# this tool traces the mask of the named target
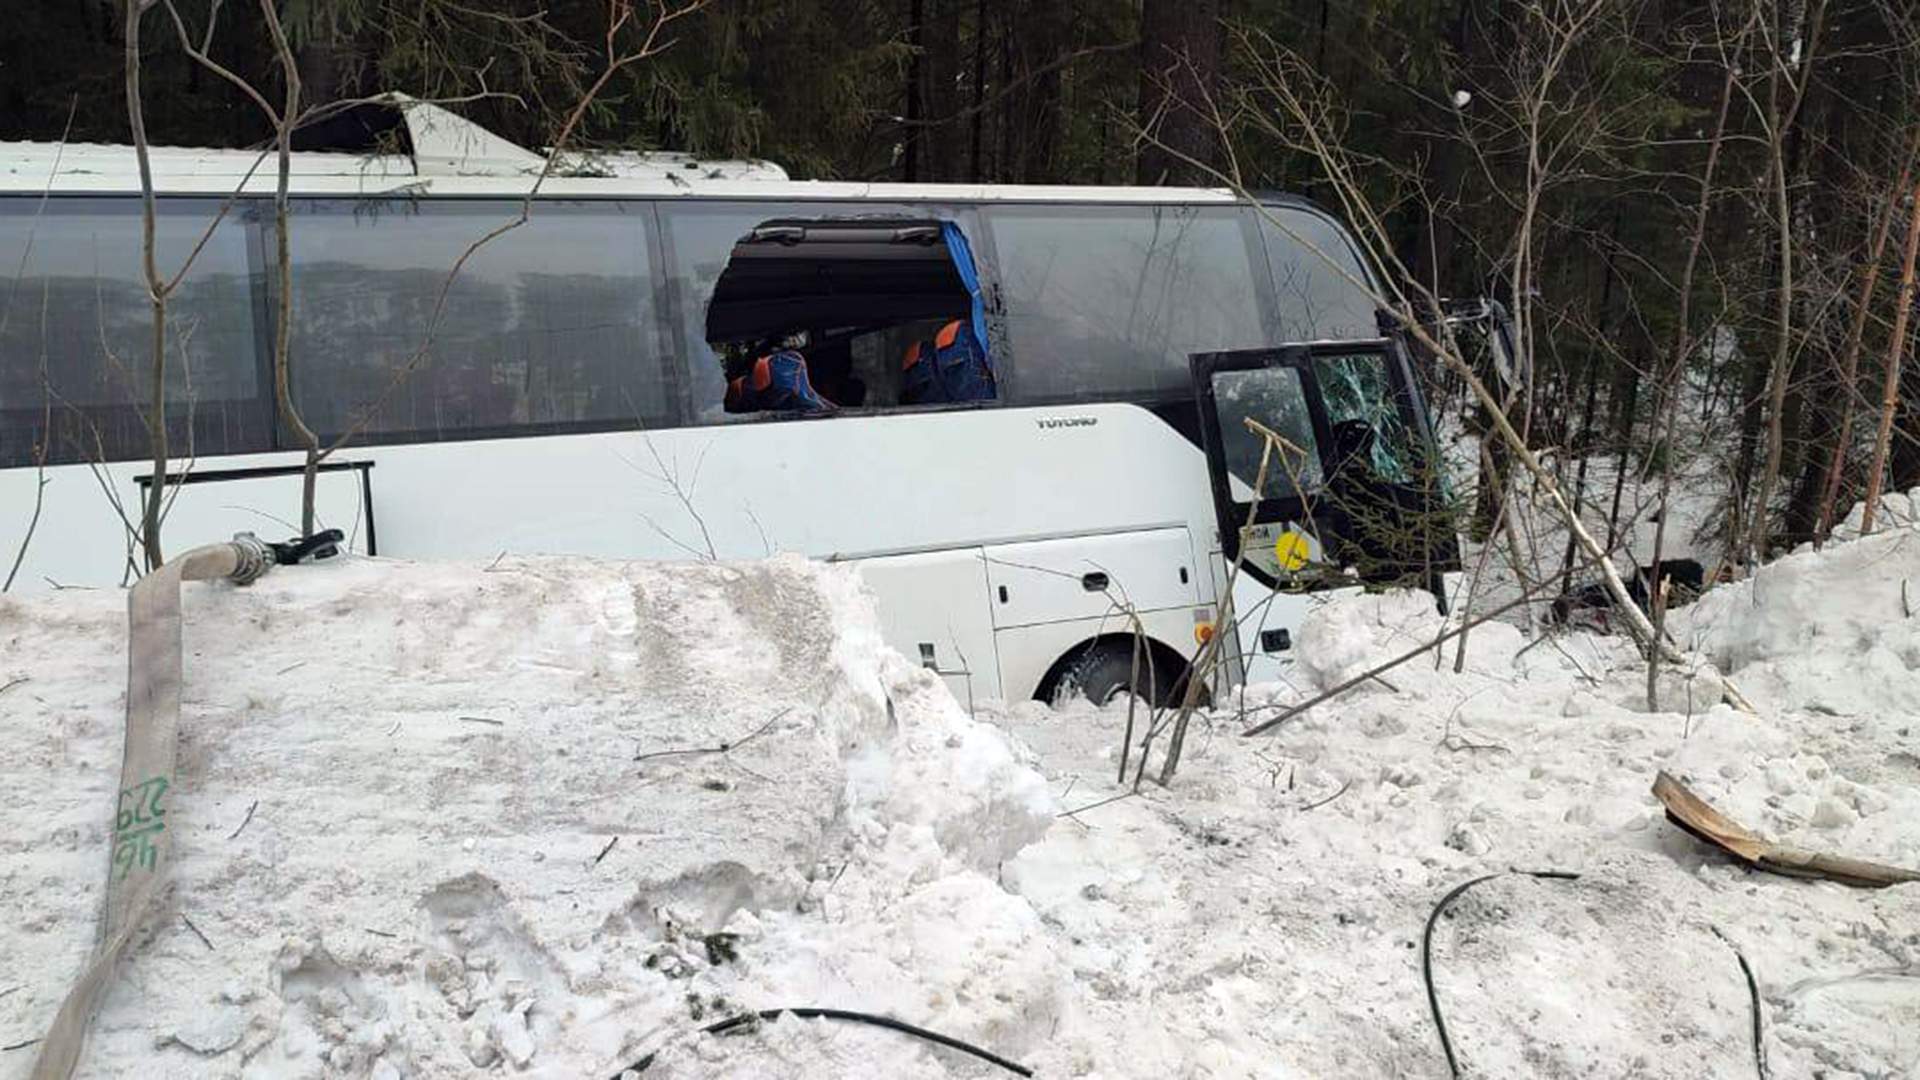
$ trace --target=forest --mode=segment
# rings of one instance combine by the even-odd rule
[[[1351,221],[1380,264],[1416,298],[1495,297],[1512,312],[1532,373],[1508,414],[1573,497],[1612,527],[1629,476],[1652,477],[1690,454],[1718,485],[1712,544],[1741,564],[1822,536],[1854,500],[1920,485],[1920,366],[1910,362],[1920,146],[1920,12],[1901,0],[1344,0],[709,0],[647,4],[601,0],[286,0],[279,4],[79,0],[19,6],[0,54],[0,140],[129,142],[124,78],[130,18],[136,20],[146,136],[155,145],[265,146],[276,128],[242,83],[274,102],[287,77],[271,36],[283,33],[303,102],[344,102],[391,89],[442,102],[523,145],[675,150],[776,161],[796,178],[920,182],[1199,185],[1304,194]],[[616,62],[619,33],[652,26],[643,63]],[[1435,379],[1442,400],[1472,427],[1485,425],[1448,379]],[[1482,461],[1482,480],[1509,468],[1499,443]],[[1610,486],[1587,481],[1588,462],[1605,460]],[[1493,499],[1482,495],[1478,531],[1493,527]]]

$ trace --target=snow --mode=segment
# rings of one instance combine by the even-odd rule
[[[1832,545],[1822,552],[1803,550],[1762,566],[1748,584],[1712,592],[1676,620],[1683,641],[1739,677],[1744,693],[1777,708],[1812,710],[1834,717],[1879,714],[1920,714],[1920,624],[1920,530],[1909,524],[1885,528],[1866,538]],[[1848,520],[1858,522],[1858,507]]]
[[[1673,771],[1735,818],[1794,845],[1920,866],[1920,757],[1906,697],[1920,687],[1920,655],[1863,691],[1850,718],[1776,698],[1754,718],[1713,702],[1714,675],[1703,659],[1680,671],[1663,690],[1666,713],[1646,711],[1643,668],[1622,642],[1574,634],[1529,644],[1510,626],[1475,629],[1464,674],[1422,658],[1282,725],[1270,741],[1238,740],[1239,715],[1217,715],[1172,788],[1086,812],[1084,831],[1057,828],[1013,865],[1015,885],[1084,943],[1066,953],[1081,983],[1106,990],[1094,1007],[1116,1044],[1092,1075],[1445,1076],[1418,971],[1424,917],[1453,885],[1508,868],[1578,871],[1575,883],[1503,876],[1465,895],[1435,932],[1435,981],[1468,1076],[1753,1076],[1745,985],[1729,940],[1756,966],[1768,1016],[1767,1051],[1775,1076],[1894,1076],[1920,1068],[1920,887],[1870,892],[1751,873],[1669,827],[1647,789],[1658,769]],[[1910,530],[1775,564],[1756,584],[1726,587],[1698,610],[1692,628],[1744,685],[1775,663],[1712,638],[1731,608],[1767,610],[1763,652],[1839,677],[1854,666],[1866,625],[1894,652],[1919,623],[1855,596],[1851,583],[1920,574],[1920,536]],[[1235,709],[1256,720],[1434,636],[1442,623],[1417,597],[1351,595],[1328,601],[1301,629],[1298,686],[1251,688]],[[1092,803],[1109,791],[1120,719],[1090,711],[1064,717],[1022,705],[1008,719],[1059,781],[1077,780],[1070,804]]]
[[[532,558],[485,568],[358,560],[279,571],[250,589],[189,585],[181,768],[169,814],[179,857],[176,892],[96,1020],[86,1076],[456,1077],[489,1067],[555,1078],[604,1075],[739,1003],[903,1010],[982,1043],[1024,1043],[1050,991],[1033,911],[984,876],[1051,822],[1049,795],[996,732],[967,720],[936,678],[886,651],[857,577],[794,559],[739,566],[659,566]],[[26,676],[0,702],[10,738],[0,768],[15,796],[0,812],[0,907],[14,914],[0,947],[1,1043],[39,1035],[94,941],[124,695],[124,596],[73,591],[30,601],[0,601],[0,682]],[[841,1076],[833,1061],[898,1054],[904,1075],[942,1075],[921,1046],[884,1032],[841,1028],[764,1051]],[[31,1051],[0,1055],[0,1076],[26,1076]],[[725,744],[730,752],[633,759],[639,753]],[[753,1066],[731,1053],[709,1075]]]
[[[1572,633],[1534,640],[1501,623],[1475,628],[1458,675],[1451,642],[1249,740],[1238,729],[1417,645],[1446,628],[1422,595],[1347,593],[1323,599],[1301,630],[1288,683],[1245,688],[1199,721],[1171,788],[1115,783],[1125,709],[983,702],[971,718],[936,677],[884,649],[869,602],[851,571],[788,558],[718,566],[510,558],[491,566],[355,560],[278,571],[251,589],[189,585],[181,777],[172,805],[178,884],[95,1021],[82,1075],[161,1077],[604,1077],[657,1050],[647,1077],[986,1077],[993,1067],[888,1030],[792,1017],[720,1038],[696,1028],[744,1009],[815,1005],[882,1012],[977,1044],[1056,1078],[1447,1076],[1420,972],[1427,915],[1455,885],[1512,869],[1573,871],[1577,881],[1501,875],[1462,894],[1433,928],[1434,985],[1467,1076],[1756,1076],[1742,953],[1758,976],[1772,1076],[1884,1077],[1920,1070],[1920,885],[1867,891],[1752,872],[1669,826],[1648,789],[1665,768],[1741,823],[1796,846],[1920,866],[1920,620],[1903,613],[1900,583],[1920,576],[1920,532],[1908,526],[1784,559],[1674,615],[1674,633],[1698,655],[1662,682],[1660,712],[1647,709],[1643,667],[1624,641]],[[0,686],[0,773],[14,793],[0,815],[0,1046],[39,1036],[94,941],[124,694],[124,596],[71,591],[0,604]],[[1753,717],[1716,702],[1717,671],[1730,673],[1760,708]],[[0,1080],[28,1075],[29,1049],[0,1053]]]

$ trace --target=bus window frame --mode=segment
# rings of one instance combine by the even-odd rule
[[[1008,406],[1008,335],[1005,330],[995,252],[985,226],[982,202],[879,200],[858,203],[841,198],[811,199],[727,198],[650,199],[655,216],[654,234],[660,247],[660,287],[668,298],[668,307],[661,309],[671,345],[668,353],[683,387],[680,424],[686,427],[719,427],[776,420],[879,416]],[[779,412],[726,413],[720,396],[704,401],[705,378],[695,369],[696,358],[713,351],[701,332],[712,293],[695,296],[684,284],[689,280],[666,215],[674,208],[735,210],[762,223],[781,219],[822,220],[882,217],[920,218],[956,224],[968,241],[984,304],[997,390],[994,400],[937,404],[845,407],[810,413]],[[724,377],[715,380],[712,387],[724,392]]]

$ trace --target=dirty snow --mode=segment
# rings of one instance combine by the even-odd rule
[[[853,574],[800,561],[678,566],[513,558],[490,568],[359,560],[278,572],[249,590],[190,585],[175,890],[97,1020],[82,1075],[156,1077],[604,1077],[658,1049],[649,1077],[986,1077],[993,1067],[888,1031],[793,1018],[722,1038],[692,1032],[740,1009],[813,1004],[887,1013],[984,1046],[1052,1077],[1446,1077],[1421,975],[1421,930],[1442,895],[1471,878],[1512,868],[1580,873],[1574,881],[1503,875],[1463,894],[1433,930],[1435,987],[1467,1076],[1757,1076],[1740,950],[1760,980],[1771,1076],[1892,1077],[1920,1070],[1920,885],[1870,892],[1752,873],[1668,826],[1648,788],[1664,767],[1744,824],[1799,846],[1920,867],[1920,619],[1903,614],[1901,582],[1920,578],[1920,532],[1906,528],[1784,559],[1673,618],[1697,658],[1663,678],[1658,712],[1645,703],[1644,669],[1623,642],[1573,633],[1531,641],[1502,623],[1475,629],[1458,675],[1451,644],[1249,740],[1237,730],[1442,630],[1425,596],[1349,594],[1324,600],[1298,636],[1289,683],[1247,688],[1200,724],[1175,784],[1112,802],[1125,710],[984,703],[971,719],[936,678],[886,651]],[[0,686],[0,774],[14,791],[0,818],[0,1046],[39,1035],[95,937],[124,691],[123,595],[73,592],[0,604]],[[1717,670],[1729,672],[1761,708],[1754,718],[1717,703]],[[0,1079],[26,1076],[32,1048],[0,1053]],[[728,753],[635,756],[726,743]]]

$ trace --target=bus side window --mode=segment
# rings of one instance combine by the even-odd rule
[[[141,269],[139,201],[132,198],[0,199],[0,263],[7,268],[0,282],[0,467],[31,466],[43,445],[47,464],[135,459],[151,455],[143,409],[151,394],[147,373],[151,355],[152,313]],[[241,453],[271,449],[271,399],[259,360],[256,315],[249,265],[247,225],[235,213],[220,221],[168,304],[167,423],[171,444],[179,456]],[[156,233],[161,273],[174,274],[220,210],[219,200],[161,199]]]
[[[375,411],[362,439],[428,441],[508,432],[518,434],[670,423],[678,416],[671,372],[659,345],[645,227],[650,216],[644,204],[543,202],[525,224],[490,239],[448,283],[453,266],[473,243],[519,213],[511,201],[299,200],[292,223],[294,391],[303,416],[323,438],[348,431],[368,409]],[[436,325],[434,313],[443,287],[447,295]]]
[[[1257,277],[1251,238],[1238,208],[1231,206],[1076,206],[996,206],[986,210],[995,250],[1013,355],[1014,385],[1020,402],[1176,397],[1188,394],[1190,353],[1256,347],[1267,343],[1261,313],[1267,296]]]

